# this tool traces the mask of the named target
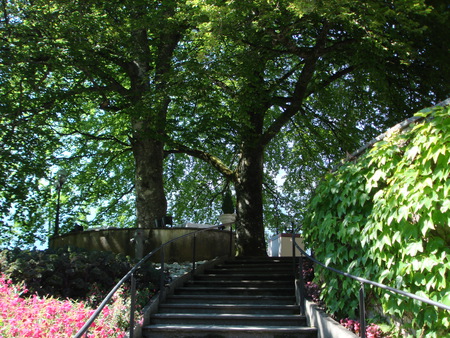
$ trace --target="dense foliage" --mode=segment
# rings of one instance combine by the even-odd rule
[[[102,295],[106,295],[112,288],[132,267],[132,262],[126,257],[122,255],[117,255],[109,252],[87,251],[79,249],[63,249],[39,251],[15,250],[4,250],[0,252],[0,272],[6,274],[16,283],[24,282],[31,294],[37,294],[41,296],[50,296],[59,298],[84,299],[90,298],[94,301],[101,300]],[[139,270],[136,276],[141,290],[153,290],[159,279],[159,274],[152,266],[148,265]],[[95,294],[95,299],[91,298]]]
[[[0,185],[0,246],[33,245],[37,239],[44,242],[54,223],[56,196],[54,186],[58,169],[63,168],[70,174],[61,191],[61,233],[68,232],[77,224],[84,226],[150,227],[169,210],[177,225],[186,221],[209,222],[220,213],[220,197],[228,186],[236,202],[238,247],[249,254],[264,254],[264,226],[282,228],[289,217],[300,214],[315,177],[320,176],[330,161],[354,149],[356,145],[427,104],[435,103],[448,95],[449,66],[446,57],[449,43],[449,7],[437,0],[369,1],[253,0],[249,1],[147,0],[76,1],[56,0],[3,0],[0,18],[0,122]],[[282,192],[277,185],[280,170],[287,175]]]
[[[329,173],[316,189],[304,228],[306,239],[318,259],[335,268],[450,305],[450,283],[450,241],[450,106],[424,109],[415,115],[424,118],[401,132],[393,132],[356,160],[347,162],[335,172]],[[402,328],[415,331],[417,336],[438,337],[446,336],[450,331],[448,312],[374,288],[367,288],[369,310],[373,313],[379,304],[387,315],[401,322]],[[327,285],[322,292],[324,300],[331,312],[340,313],[341,317],[354,316],[353,310],[358,308],[358,292],[359,284],[348,278],[341,278],[326,270],[319,270],[320,280]]]

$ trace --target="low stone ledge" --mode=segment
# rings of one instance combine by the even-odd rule
[[[310,301],[306,301],[306,314],[308,325],[314,327],[318,329],[318,338],[358,338],[358,336],[344,327],[327,315],[324,311],[320,309],[318,305]]]

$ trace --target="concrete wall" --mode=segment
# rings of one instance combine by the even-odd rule
[[[309,327],[316,327],[318,330],[318,338],[358,338],[358,336],[344,327],[327,315],[324,311],[320,309],[318,305],[310,301],[306,301],[305,308],[306,306],[306,315]]]
[[[80,248],[91,250],[110,251],[116,253],[120,253],[132,257],[136,257],[136,233],[141,232],[143,240],[143,253],[144,255],[175,238],[191,233],[199,229],[192,228],[156,228],[148,229],[126,228],[118,229],[93,229],[80,232],[70,233],[55,237],[50,239],[49,248],[72,247]],[[230,254],[230,232],[221,230],[209,230],[200,232],[196,234],[196,261],[209,260],[221,256]],[[171,262],[176,261],[181,262],[188,261],[192,261],[193,253],[193,236],[189,236],[178,240],[167,245],[164,250],[165,262]],[[158,252],[151,261],[160,262],[160,255]],[[233,233],[232,246],[232,251],[234,254],[234,235]]]
[[[268,255],[274,257],[281,257],[292,256],[292,234],[284,233],[275,235],[269,239],[268,248]],[[303,240],[298,233],[295,237],[296,242],[304,251],[304,245]],[[299,254],[298,249],[296,252],[296,256],[300,255]]]

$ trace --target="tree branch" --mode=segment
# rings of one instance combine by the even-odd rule
[[[279,132],[283,126],[287,124],[290,120],[300,109],[307,92],[308,85],[311,80],[314,73],[318,57],[314,55],[309,57],[306,61],[299,78],[296,83],[293,95],[289,104],[281,115],[279,115],[266,131],[261,138],[261,142],[263,146],[267,145]]]
[[[262,144],[266,145],[278,134],[282,127],[288,123],[294,115],[300,111],[305,97],[307,97],[312,94],[315,90],[321,89],[338,79],[353,71],[357,67],[353,66],[350,66],[339,71],[332,75],[327,79],[323,81],[318,85],[310,88],[310,83],[313,77],[318,59],[325,54],[336,51],[344,45],[351,43],[351,40],[340,41],[331,46],[326,47],[327,37],[329,30],[329,25],[325,22],[316,40],[316,44],[309,54],[305,59],[304,65],[300,75],[295,85],[293,94],[289,101],[283,101],[278,98],[276,100],[283,103],[285,110],[269,127],[264,134],[262,138]]]
[[[127,143],[113,136],[105,134],[97,135],[92,134],[84,132],[81,131],[76,129],[72,129],[72,131],[68,133],[66,133],[58,132],[59,135],[64,136],[68,136],[78,134],[86,137],[93,140],[102,141],[112,141],[126,147],[130,147],[130,144]]]
[[[217,157],[207,152],[196,149],[192,149],[181,144],[177,144],[173,149],[167,150],[165,151],[165,155],[181,153],[179,154],[186,154],[199,159],[211,165],[220,173],[229,180],[235,182],[237,178],[236,172],[232,170]]]
[[[354,71],[357,67],[357,66],[352,65],[338,71],[330,76],[326,79],[322,81],[318,84],[309,89],[306,95],[307,96],[308,96],[326,87],[335,81]]]

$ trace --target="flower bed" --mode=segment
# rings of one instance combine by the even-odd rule
[[[73,336],[83,325],[90,316],[94,310],[81,301],[61,300],[51,297],[42,297],[35,295],[28,296],[28,291],[24,284],[14,284],[3,273],[0,277],[0,338],[15,337],[50,338],[60,338]],[[113,337],[120,338],[126,336],[123,326],[124,320],[123,315],[127,313],[125,303],[119,294],[111,305],[107,305],[91,328],[88,337],[93,338]]]

